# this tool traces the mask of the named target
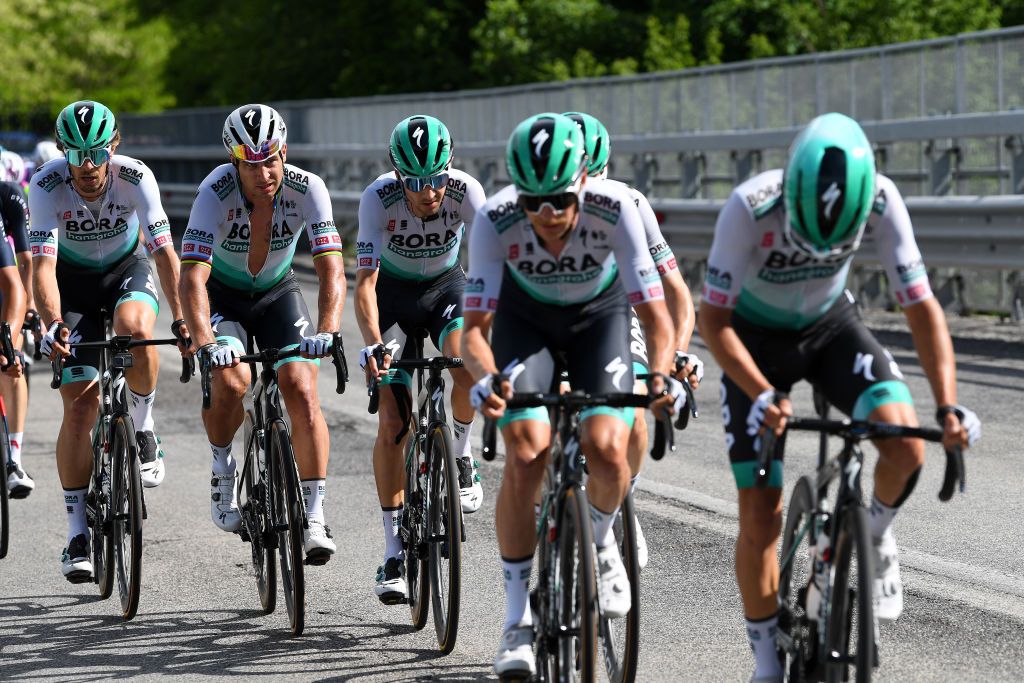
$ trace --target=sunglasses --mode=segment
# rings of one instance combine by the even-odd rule
[[[112,154],[112,148],[108,147],[95,148],[87,150],[65,149],[65,155],[67,160],[70,165],[77,167],[81,167],[88,159],[96,166],[100,166],[108,162]]]
[[[549,206],[555,213],[561,213],[572,206],[576,206],[578,202],[578,195],[574,192],[569,191],[561,193],[545,195],[535,195],[519,194],[517,201],[519,206],[526,211],[532,213],[537,213],[541,211],[545,205]]]
[[[261,144],[257,151],[244,144],[235,145],[231,147],[231,154],[234,158],[251,163],[255,163],[262,162],[272,157],[280,152],[283,146],[282,142],[279,138],[275,138]]]
[[[448,184],[449,174],[445,172],[427,177],[409,177],[401,176],[405,186],[410,192],[417,193],[429,186],[435,190],[439,190],[443,188]]]

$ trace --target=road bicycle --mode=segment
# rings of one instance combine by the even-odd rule
[[[131,349],[144,346],[177,345],[182,339],[134,339],[129,335],[111,335],[111,321],[104,309],[102,315],[107,336],[104,341],[70,343],[71,351],[99,350],[98,370],[100,397],[99,415],[92,433],[93,469],[86,500],[86,515],[92,542],[93,575],[81,577],[76,582],[92,581],[98,584],[101,600],[110,597],[116,579],[123,619],[130,620],[137,614],[141,591],[143,523],[147,515],[141,480],[138,443],[126,393],[127,385],[126,370],[134,365]],[[73,378],[86,371],[83,365],[65,369],[63,356],[52,362],[53,375],[50,386],[54,389],[60,388],[65,371]],[[192,374],[191,359],[183,356],[181,382],[187,382]]]
[[[291,633],[298,636],[304,631],[306,607],[304,563],[304,530],[308,528],[308,521],[290,434],[281,405],[276,365],[280,361],[300,355],[298,348],[286,351],[270,348],[252,354],[251,349],[238,360],[250,364],[252,407],[245,410],[243,438],[244,452],[239,491],[239,507],[242,523],[239,533],[243,541],[249,542],[261,606],[267,615],[276,609],[278,554],[283,589]],[[331,346],[332,360],[336,368],[337,392],[343,393],[349,375],[340,334],[334,333]],[[209,409],[212,393],[212,366],[206,358],[201,357],[200,366],[203,409]],[[256,363],[263,365],[260,374],[255,373]],[[326,563],[327,557],[316,559],[318,564]]]
[[[2,469],[3,479],[0,483],[0,559],[6,557],[8,551],[10,530],[9,505],[9,499],[16,496],[9,496],[7,486],[7,477],[17,468],[10,459],[10,446],[6,407],[3,401],[0,397],[0,463],[5,464]],[[11,329],[9,323],[3,322],[0,326],[0,351],[6,359],[12,359],[18,356],[23,359],[13,346]],[[26,365],[22,362],[23,372],[27,371]]]
[[[457,639],[460,608],[462,543],[466,540],[460,498],[459,475],[444,404],[444,370],[464,367],[461,359],[442,356],[423,358],[424,330],[416,330],[410,337],[414,353],[412,358],[392,361],[390,368],[415,373],[417,394],[411,418],[414,426],[405,450],[404,512],[400,529],[405,555],[407,598],[413,625],[418,631],[425,626],[428,611],[432,611],[436,637],[440,651],[446,655],[453,650]],[[379,384],[375,380],[370,387],[370,413],[376,413],[379,403]],[[379,367],[383,362],[383,351],[375,353]]]
[[[826,400],[816,392],[814,401],[819,417],[810,419],[794,417],[787,419],[786,431],[811,431],[820,433],[817,473],[800,477],[793,489],[786,516],[780,554],[779,601],[777,647],[786,657],[790,681],[848,681],[852,669],[857,683],[867,683],[878,664],[878,628],[874,608],[874,550],[861,485],[864,455],[859,444],[866,439],[917,438],[941,443],[943,430],[857,420],[829,420]],[[946,468],[940,499],[948,502],[957,486],[964,491],[964,462],[961,450],[947,451]],[[757,486],[766,486],[773,453],[785,445],[769,431],[761,440],[755,471]],[[844,444],[836,456],[828,457],[828,436],[840,437]],[[807,601],[811,590],[816,590],[820,596],[817,607]],[[829,500],[829,487],[835,482],[839,485],[834,500]]]

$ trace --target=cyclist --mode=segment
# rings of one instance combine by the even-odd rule
[[[249,365],[239,365],[238,357],[245,352],[251,335],[261,348],[300,349],[302,355],[278,361],[279,385],[292,425],[292,437],[308,519],[303,541],[307,563],[321,565],[337,550],[323,516],[330,439],[315,388],[320,358],[329,354],[333,331],[339,328],[345,290],[341,240],[334,223],[329,193],[321,178],[287,162],[287,130],[281,115],[268,105],[248,104],[233,110],[224,123],[222,140],[232,160],[215,168],[200,184],[182,244],[182,295],[187,320],[201,357],[214,365],[212,406],[202,414],[212,453],[211,516],[221,530],[236,532],[242,524],[236,500],[236,463],[230,452],[233,438],[243,419],[242,399],[250,385]],[[314,328],[292,267],[299,232],[305,227],[319,281],[319,322]]]
[[[735,566],[756,664],[754,680],[783,680],[775,645],[778,573],[776,544],[781,524],[782,461],[773,460],[767,489],[755,488],[753,471],[757,435],[770,428],[780,435],[792,408],[785,394],[797,380],[808,379],[837,408],[852,417],[906,425],[918,424],[910,393],[891,354],[874,339],[859,317],[852,295],[844,287],[852,259],[866,233],[871,236],[895,297],[902,306],[938,408],[936,419],[945,431],[945,445],[972,445],[981,434],[977,415],[957,403],[954,354],[944,315],[932,292],[903,199],[892,180],[876,172],[872,148],[858,123],[842,114],[832,113],[814,118],[792,143],[786,168],[767,171],[736,187],[717,219],[699,318],[701,335],[723,369],[722,408],[729,457],[739,491],[739,527]],[[869,526],[875,542],[877,615],[883,621],[895,620],[902,611],[903,596],[892,520],[915,486],[924,458],[923,441],[912,439],[880,440]]]
[[[504,412],[505,400],[513,392],[548,391],[556,363],[562,360],[574,388],[593,393],[630,391],[634,383],[628,343],[630,302],[646,328],[652,369],[660,373],[652,383],[655,392],[671,391],[672,397],[659,399],[659,408],[682,402],[682,385],[667,375],[672,361],[672,322],[665,305],[658,273],[646,246],[642,219],[629,193],[621,185],[589,179],[582,131],[570,118],[546,112],[526,119],[512,132],[507,151],[508,172],[514,182],[490,198],[478,214],[470,235],[470,272],[465,295],[466,325],[461,353],[476,381],[471,394],[473,403],[487,418],[498,418],[506,447],[505,471],[497,501],[496,526],[505,580],[506,616],[494,670],[500,675],[527,675],[535,671],[531,613],[528,607],[528,585],[536,539],[533,503],[542,479],[551,429],[543,409]],[[588,490],[598,562],[600,607],[607,617],[622,617],[630,609],[629,585],[611,526],[631,479],[625,455],[633,410],[594,409],[582,413],[581,444],[589,466]],[[501,395],[491,391],[494,379],[501,379]]]
[[[22,466],[21,457],[28,398],[28,389],[25,377],[6,374],[0,382],[0,393],[7,408],[7,417],[9,428],[9,446],[10,460],[5,471],[6,484],[12,498],[23,498],[29,495],[34,488],[34,482]],[[31,293],[31,257],[27,231],[28,211],[25,195],[20,186],[13,182],[0,182],[0,220],[8,247],[12,248],[27,306],[26,320],[36,315]],[[11,334],[21,340],[20,324],[13,324]]]
[[[658,269],[675,332],[675,360],[682,367],[676,378],[689,377],[694,389],[703,377],[703,363],[695,354],[687,352],[695,322],[694,308],[690,291],[679,269],[675,256],[664,237],[654,211],[646,197],[636,189],[618,181],[607,179],[611,147],[611,141],[607,129],[595,116],[581,112],[568,112],[563,114],[577,123],[583,133],[588,161],[587,178],[600,179],[626,187],[639,211],[643,221],[648,249]],[[637,409],[629,439],[628,460],[631,472],[630,491],[634,493],[648,442],[648,429],[644,409]],[[646,342],[639,318],[631,310],[630,331],[630,344],[634,373],[638,375],[649,373]],[[648,563],[648,548],[639,520],[636,515],[636,539],[638,563],[641,569]],[[646,391],[646,383],[637,381],[633,391],[641,393]]]
[[[380,391],[378,432],[373,451],[374,471],[383,520],[385,542],[384,561],[377,571],[375,593],[383,604],[394,604],[405,601],[404,555],[399,531],[403,507],[404,449],[411,409],[411,376],[403,370],[388,370],[392,359],[415,353],[406,338],[424,328],[439,351],[448,356],[458,356],[463,327],[462,302],[465,275],[457,256],[466,228],[486,199],[480,183],[465,172],[452,168],[453,144],[446,125],[432,116],[413,115],[397,123],[389,140],[389,157],[394,170],[378,177],[364,191],[360,199],[357,253],[356,318],[366,346],[359,357],[368,381],[376,377],[391,390]],[[461,504],[464,513],[473,513],[482,505],[482,489],[476,463],[471,457],[469,436],[474,412],[468,397],[473,381],[466,369],[452,369],[453,446],[459,471]],[[373,356],[375,348],[385,353],[381,367]]]
[[[57,443],[58,472],[65,492],[69,521],[68,544],[61,563],[64,576],[73,583],[91,580],[85,498],[92,467],[90,431],[98,414],[98,351],[69,351],[68,343],[103,340],[105,336],[100,308],[108,310],[115,333],[143,339],[151,338],[158,310],[157,291],[145,251],[151,252],[178,331],[182,324],[177,291],[179,268],[166,215],[161,204],[158,186],[149,168],[136,159],[115,154],[120,139],[113,113],[101,103],[87,100],[72,103],[62,110],[56,121],[56,137],[65,157],[45,163],[33,176],[29,201],[34,293],[43,319],[49,326],[41,342],[41,351],[52,358],[59,354],[67,357],[61,380],[63,418]],[[137,433],[143,486],[154,487],[164,480],[164,456],[154,432],[153,407],[160,361],[154,346],[133,349],[134,365],[126,371],[132,414]]]

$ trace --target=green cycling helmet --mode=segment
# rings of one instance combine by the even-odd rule
[[[588,157],[588,177],[596,177],[606,169],[610,158],[610,137],[606,128],[597,118],[589,114],[581,112],[567,112],[562,114],[573,120],[583,132],[585,144],[585,150]]]
[[[851,253],[859,246],[875,196],[876,174],[873,150],[858,122],[842,114],[830,113],[814,118],[793,142],[784,174],[783,195],[787,218],[785,224],[786,237],[797,250],[814,258],[840,257]]]
[[[526,119],[515,128],[507,144],[507,164],[510,177],[517,188],[522,194],[541,195],[557,194],[572,190],[584,171],[587,160],[583,135],[579,127],[572,119],[557,113],[542,113]]]
[[[56,137],[65,150],[84,152],[95,149],[107,147],[115,137],[117,129],[113,113],[105,106],[99,102],[86,100],[74,102],[63,109],[57,118],[55,128]]]
[[[423,115],[413,115],[403,120],[396,125],[390,137],[389,154],[393,165],[402,176],[419,178],[432,176],[445,171],[450,167],[453,155],[453,144],[448,130],[444,123],[435,117]]]

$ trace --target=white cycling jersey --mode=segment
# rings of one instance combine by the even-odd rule
[[[784,238],[785,211],[781,194],[783,170],[777,169],[762,173],[738,186],[730,196],[717,219],[703,292],[703,300],[720,307],[733,308],[746,320],[768,328],[801,329],[819,319],[843,292],[854,254],[836,258],[814,259],[794,249]],[[878,173],[876,197],[866,227],[865,242],[873,242],[886,273],[894,296],[904,306],[923,301],[932,295],[927,273],[914,237],[908,211],[900,193],[891,179]]]
[[[162,206],[159,189],[150,169],[140,161],[123,155],[113,155],[109,161],[107,189],[101,199],[90,203],[100,208],[95,213],[73,187],[69,167],[65,158],[54,159],[41,166],[32,177],[29,195],[30,223],[29,239],[32,255],[57,258],[81,269],[103,273],[138,247],[141,226],[149,253],[173,245],[168,218]]]
[[[465,310],[495,311],[503,274],[506,268],[518,285],[534,299],[545,304],[568,305],[590,301],[607,289],[620,273],[631,305],[664,298],[658,271],[648,250],[642,218],[631,195],[621,183],[593,179],[587,181],[580,194],[579,219],[560,255],[555,257],[543,247],[525,213],[517,204],[517,191],[514,185],[509,185],[490,198],[477,215],[470,236],[470,269],[465,291]]]
[[[420,281],[435,278],[453,267],[456,263],[467,225],[471,225],[477,212],[487,199],[478,180],[460,170],[450,168],[448,183],[437,214],[427,220],[416,217],[408,207],[402,185],[393,172],[382,174],[364,190],[359,203],[359,226],[357,240],[357,269],[362,270],[381,270],[386,274],[400,279]]]
[[[656,215],[649,201],[644,194],[631,186],[620,181],[605,178],[605,182],[613,183],[625,187],[634,201],[640,213],[644,227],[648,249],[658,269],[660,276],[679,269],[675,256],[664,237]]]
[[[284,164],[284,178],[274,202],[271,245],[261,270],[254,274],[249,271],[248,259],[250,239],[249,210],[235,168],[228,162],[215,168],[201,183],[194,202],[182,244],[182,263],[193,263],[210,267],[214,278],[228,287],[248,292],[267,291],[284,278],[290,271],[297,243],[297,234],[305,227],[313,259],[331,253],[341,255],[342,242],[334,222],[330,197],[324,181],[318,176],[290,164]]]

